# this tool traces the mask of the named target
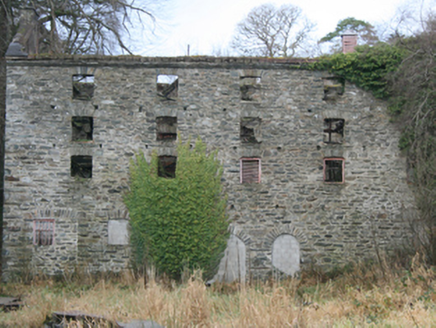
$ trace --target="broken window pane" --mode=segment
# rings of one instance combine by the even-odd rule
[[[159,177],[170,178],[175,178],[176,170],[176,165],[177,157],[173,156],[159,156],[158,161],[158,175]]]
[[[158,75],[157,78],[157,94],[162,97],[169,99],[178,97],[178,76],[176,75]]]
[[[339,183],[343,183],[344,181],[344,159],[340,158],[327,158],[329,159],[324,159],[324,182]]]
[[[260,118],[248,117],[243,117],[242,119],[241,117],[240,128],[240,137],[242,142],[245,143],[259,143],[260,134],[261,120]]]
[[[260,159],[258,158],[241,158],[240,163],[240,182],[243,183],[260,183],[261,172]]]
[[[36,219],[38,220],[34,220],[34,228],[33,241],[34,245],[45,246],[54,244],[54,219]]]
[[[177,117],[158,117],[156,118],[157,130],[157,140],[176,140],[177,138]]]
[[[342,143],[342,141],[343,143],[345,119],[327,118],[325,119],[324,120],[324,142],[327,143]]]
[[[77,74],[79,75],[73,75],[72,77],[73,91],[73,99],[85,100],[89,100],[93,97],[95,85],[94,84],[94,76],[92,75],[81,75]]]
[[[73,177],[88,178],[92,178],[92,156],[71,156],[71,176]]]
[[[261,80],[260,76],[241,76],[240,86],[241,96],[241,100],[250,101],[259,101],[260,99],[260,92],[261,88],[260,86]]]
[[[344,93],[344,80],[340,78],[333,77],[331,78],[327,78],[323,79],[324,85],[324,96],[323,100],[335,100]]]
[[[93,140],[93,117],[75,116],[73,117],[72,118],[72,141],[86,141]]]

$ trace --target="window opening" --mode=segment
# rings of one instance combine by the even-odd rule
[[[343,183],[344,181],[344,163],[345,163],[343,158],[328,158],[324,159],[324,180],[325,182],[334,183]]]
[[[345,119],[327,118],[325,119],[324,120],[324,142],[327,143],[342,143],[342,141],[343,143]]]
[[[88,178],[92,178],[92,156],[71,156],[71,176],[73,177]]]
[[[240,137],[242,142],[247,143],[257,143],[261,142],[257,139],[260,137],[260,133],[261,119],[259,118],[247,117],[243,117],[242,119],[241,117],[240,128]]]
[[[72,141],[88,141],[93,140],[93,117],[92,117],[73,116],[75,117],[72,117]]]
[[[54,243],[54,239],[55,223],[54,219],[36,219],[38,220],[34,220],[34,228],[33,241],[34,245],[42,246],[53,245]]]
[[[250,101],[256,101],[260,100],[260,86],[261,80],[260,76],[241,76],[240,79],[241,79],[240,84],[241,100]]]
[[[324,96],[323,100],[335,100],[344,93],[344,79],[333,77],[331,78],[327,78],[323,79],[324,85]]]
[[[158,175],[159,177],[170,178],[175,178],[176,170],[176,165],[177,157],[173,156],[159,156],[158,159]]]
[[[178,97],[178,76],[176,75],[158,75],[157,78],[157,94],[162,97],[169,99]]]
[[[243,183],[260,183],[261,173],[261,163],[259,158],[241,158],[240,163],[240,182]]]
[[[73,91],[73,99],[85,100],[89,100],[93,97],[94,93],[95,86],[94,83],[94,75],[73,75],[72,77]]]
[[[156,118],[157,130],[157,140],[176,140],[177,138],[177,117],[158,117]]]

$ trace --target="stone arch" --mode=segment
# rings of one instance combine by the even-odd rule
[[[302,262],[301,249],[301,245],[304,245],[307,241],[307,237],[297,228],[290,224],[276,227],[266,236],[265,247],[271,250],[271,258],[272,268],[284,273],[285,274],[291,276],[295,275],[300,269],[300,263]]]

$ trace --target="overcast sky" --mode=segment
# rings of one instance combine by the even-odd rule
[[[275,1],[255,0],[168,0],[166,7],[161,9],[159,27],[156,31],[157,39],[153,46],[137,47],[135,52],[142,55],[153,56],[179,56],[187,54],[187,49],[189,44],[191,55],[216,55],[218,50],[224,51],[228,46],[236,26],[248,13],[253,7],[269,2],[278,5],[290,3],[300,7],[304,15],[317,26],[313,36],[317,40],[334,30],[339,20],[350,17],[366,21],[375,24],[389,21],[395,14],[397,8],[404,4],[405,0],[301,0],[284,1],[280,0]],[[414,0],[416,4],[423,0]],[[425,3],[433,0],[424,0]]]

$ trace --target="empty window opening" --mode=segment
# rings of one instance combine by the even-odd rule
[[[173,156],[159,156],[158,161],[158,175],[159,177],[170,178],[175,178],[176,172],[176,165],[177,157]]]
[[[240,182],[243,183],[260,183],[261,173],[261,162],[259,158],[241,158],[240,163]]]
[[[241,117],[240,128],[240,137],[242,142],[247,143],[259,143],[260,134],[261,120],[260,118],[248,117],[243,117],[242,119]]]
[[[323,100],[335,100],[344,93],[344,79],[338,78],[325,78],[324,80],[323,78],[324,86],[324,96]]]
[[[71,156],[71,176],[73,177],[88,178],[92,178],[92,156]]]
[[[72,141],[88,141],[93,140],[93,117],[75,116],[73,117],[72,118]]]
[[[156,118],[157,130],[157,140],[176,140],[177,138],[177,117],[158,117]]]
[[[158,75],[157,78],[157,94],[162,97],[169,99],[178,97],[178,76],[176,75]]]
[[[95,86],[94,83],[94,76],[92,75],[73,75],[72,79],[73,87],[73,99],[85,100],[89,100],[93,97],[94,93]]]
[[[260,76],[241,76],[240,79],[241,79],[240,84],[241,100],[250,101],[256,101],[260,100],[260,91],[261,87],[260,86],[261,80]]]
[[[53,245],[54,243],[54,239],[55,223],[54,219],[36,219],[38,220],[34,220],[34,228],[33,241],[34,245],[43,246]]]
[[[325,159],[324,160],[324,181],[330,183],[343,183],[344,181],[344,163],[345,163],[343,158],[327,158]]]
[[[344,134],[344,127],[345,123],[344,119],[329,118],[325,118],[327,119],[324,119],[324,142],[327,143],[341,143],[343,142]]]

